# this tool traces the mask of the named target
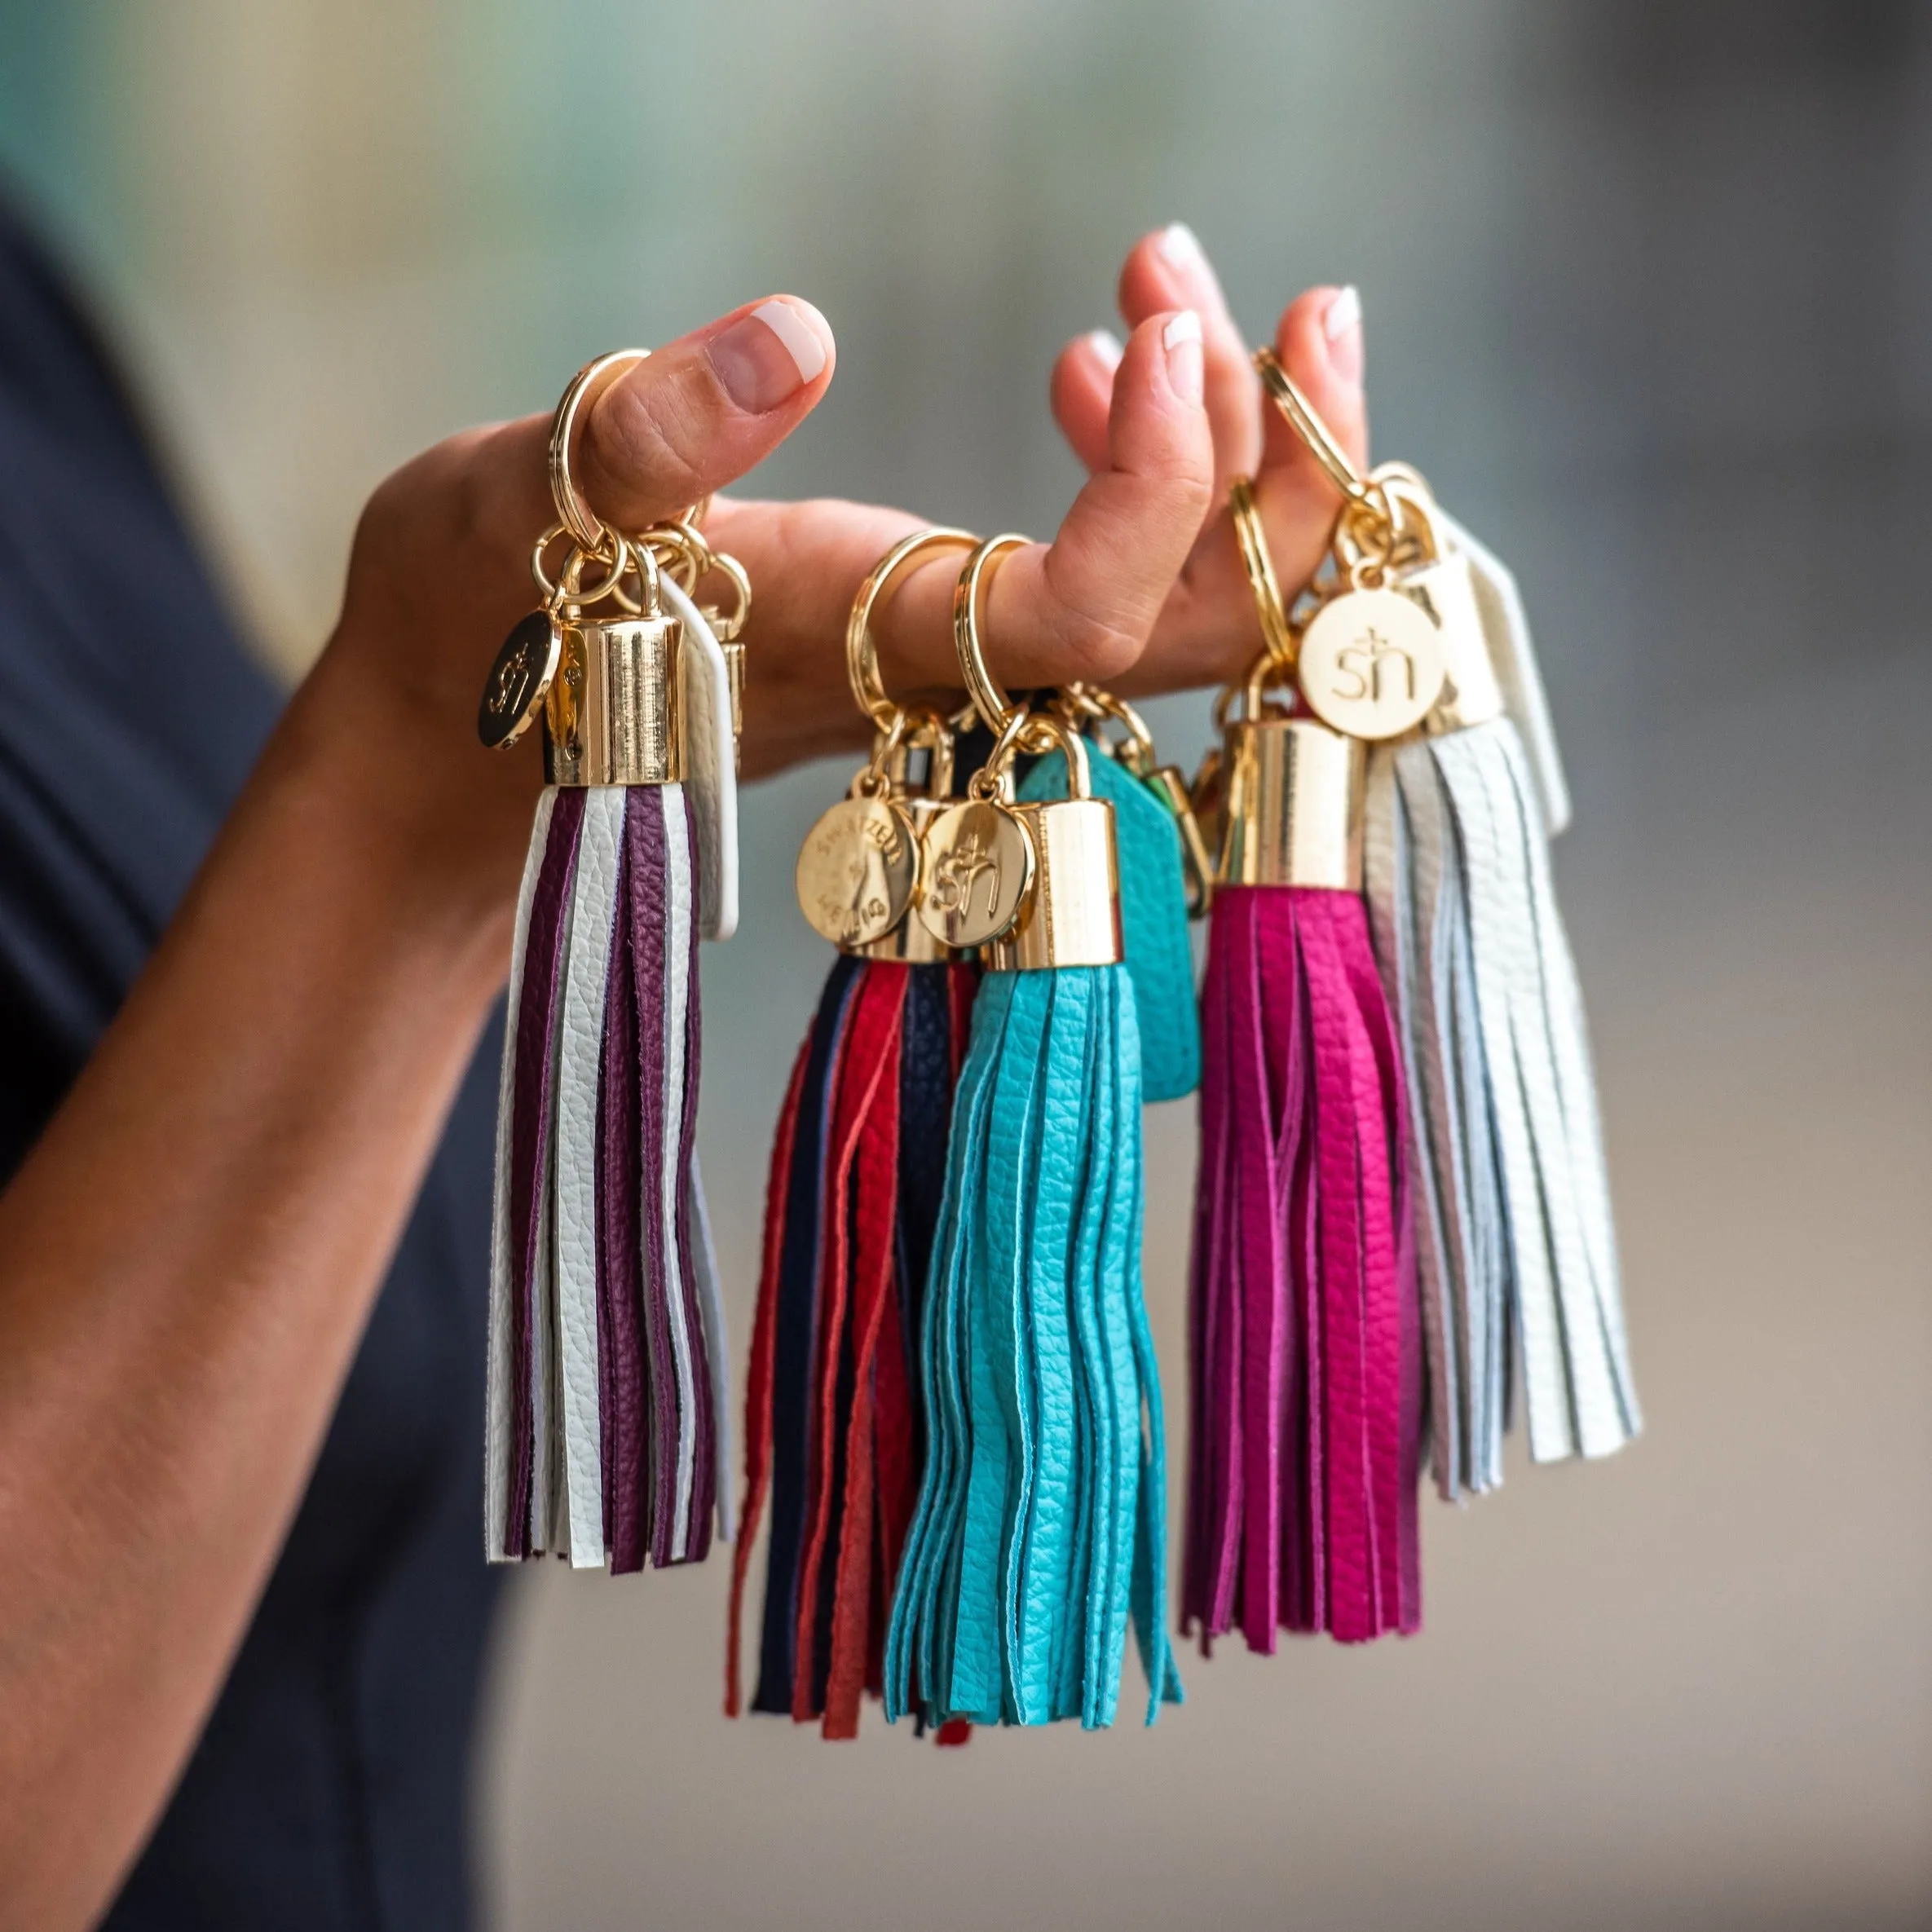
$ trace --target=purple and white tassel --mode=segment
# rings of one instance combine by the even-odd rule
[[[735,920],[734,806],[729,685],[721,651],[702,612],[651,573],[642,613],[593,622],[573,607],[558,618],[543,708],[549,783],[539,802],[518,905],[500,1100],[490,1311],[485,1550],[492,1561],[563,1555],[576,1567],[624,1572],[703,1559],[724,1515],[726,1348],[718,1277],[698,1171],[695,1137],[701,1036],[697,942],[727,934]]]

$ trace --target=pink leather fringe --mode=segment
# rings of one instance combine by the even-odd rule
[[[1202,1136],[1192,1278],[1190,1477],[1183,1629],[1198,1627],[1203,1647],[1238,1625],[1251,1650],[1273,1652],[1279,1627],[1355,1642],[1421,1627],[1416,1491],[1422,1429],[1420,1312],[1405,1198],[1401,1065],[1361,899],[1351,892],[1237,886],[1216,893],[1202,1004]]]

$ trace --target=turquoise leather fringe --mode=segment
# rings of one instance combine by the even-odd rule
[[[1088,759],[1092,792],[1114,806],[1124,962],[1131,977],[1140,1026],[1143,1099],[1158,1102],[1184,1097],[1198,1089],[1201,1072],[1201,1036],[1180,834],[1171,809],[1145,783],[1116,759],[1095,749]],[[1027,801],[1065,799],[1068,791],[1064,755],[1053,751],[1040,756],[1019,790]]]
[[[1134,986],[1123,966],[989,973],[978,992],[968,1056],[955,1096],[947,1176],[920,1346],[929,1451],[886,1638],[886,1714],[1024,1725],[1076,1718],[1090,1729],[1114,1721],[1130,1618],[1151,1689],[1147,1722],[1182,1692],[1167,1635],[1165,1475],[1159,1381],[1142,1295],[1140,1252],[1143,1188],[1139,1051]]]

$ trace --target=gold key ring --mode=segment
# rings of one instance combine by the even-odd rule
[[[549,478],[558,519],[580,549],[601,558],[606,554],[611,532],[577,491],[570,471],[571,448],[579,412],[607,390],[625,369],[648,358],[650,350],[633,348],[610,352],[593,359],[577,372],[560,399],[553,418],[548,451]]]
[[[955,646],[968,694],[984,722],[1002,739],[1014,731],[1026,716],[1022,708],[1014,707],[992,675],[985,659],[979,633],[978,608],[981,587],[990,584],[991,575],[1008,554],[1027,546],[1030,539],[1008,532],[980,542],[961,572],[952,602]]]
[[[1268,656],[1285,668],[1292,665],[1296,647],[1251,479],[1237,475],[1231,480],[1229,501],[1234,527]]]
[[[1252,361],[1272,400],[1339,490],[1354,501],[1368,498],[1370,487],[1332,432],[1286,372],[1272,347],[1256,350]]]
[[[902,717],[902,709],[887,694],[878,665],[876,645],[871,629],[871,619],[892,579],[906,564],[929,549],[973,547],[978,540],[971,532],[945,527],[933,527],[911,533],[898,542],[879,559],[859,587],[849,617],[845,641],[847,674],[855,702],[880,733],[889,733]]]
[[[1337,438],[1285,369],[1272,347],[1256,350],[1252,361],[1273,403],[1312,454],[1319,465],[1352,507],[1375,517],[1384,527],[1393,529],[1396,520],[1380,479],[1374,474],[1365,476],[1356,467]]]
[[[631,348],[606,353],[583,366],[568,385],[554,413],[548,449],[548,469],[551,490],[559,522],[579,547],[602,561],[608,561],[611,530],[596,515],[576,487],[571,473],[571,452],[579,413],[594,402],[629,368],[650,358],[650,349]],[[700,527],[711,501],[708,495],[672,521],[696,530]]]

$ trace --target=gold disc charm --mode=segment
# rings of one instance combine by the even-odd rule
[[[1396,737],[1417,726],[1435,704],[1445,678],[1445,659],[1438,628],[1418,603],[1398,592],[1384,589],[1351,589],[1328,602],[1310,620],[1302,637],[1297,665],[1298,681],[1310,708],[1325,724],[1351,737],[1370,741]]]
[[[479,736],[487,748],[504,748],[517,742],[541,709],[557,670],[561,651],[561,634],[549,612],[540,609],[529,613],[513,628],[496,655],[485,686],[478,714]]]
[[[925,832],[923,888],[917,905],[918,915],[933,934],[957,951],[983,946],[1008,932],[1018,915],[1032,880],[1035,859],[1032,844],[1017,816],[999,804],[982,800],[969,800],[948,807],[934,818]]]
[[[822,937],[843,948],[864,945],[886,937],[905,915],[913,896],[917,871],[917,849],[906,814],[882,797],[861,796],[843,800],[821,816],[801,847],[795,874],[798,900],[805,918]]]

